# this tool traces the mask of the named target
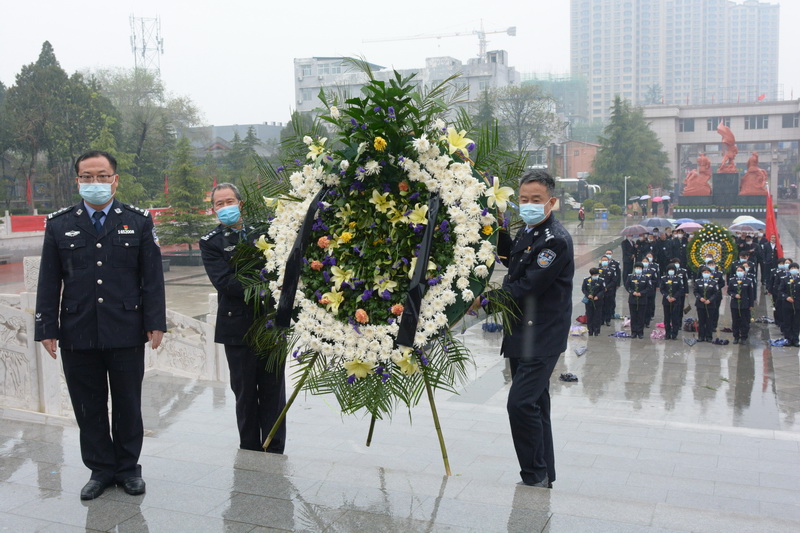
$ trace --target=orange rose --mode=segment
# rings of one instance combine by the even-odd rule
[[[323,263],[317,260],[315,260],[311,262],[310,266],[312,270],[319,271],[323,268]]]
[[[397,316],[403,315],[402,314],[404,310],[404,306],[401,304],[396,304],[391,307],[391,313]]]
[[[355,313],[355,320],[361,324],[365,324],[369,322],[369,318],[367,312],[362,309],[358,309]]]
[[[318,239],[317,243],[320,248],[325,249],[329,247],[330,241],[327,236],[323,236]]]
[[[405,192],[409,190],[409,186],[407,182],[405,181],[401,181],[398,186],[399,190]]]
[[[326,305],[330,303],[331,303],[329,299],[324,297],[320,299],[319,302],[322,305]]]

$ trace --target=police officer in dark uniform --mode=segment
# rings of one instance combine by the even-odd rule
[[[696,279],[694,283],[694,294],[696,298],[695,306],[698,314],[698,342],[711,342],[713,339],[713,326],[715,318],[715,313],[718,317],[718,312],[716,306],[716,299],[721,289],[708,266],[704,266],[700,268],[700,278]]]
[[[622,271],[621,284],[623,284],[632,271],[633,265],[636,261],[636,242],[633,236],[628,236],[621,242],[622,264]]]
[[[648,253],[642,262],[643,268],[643,273],[649,280],[653,290],[648,295],[645,314],[645,327],[649,328],[651,320],[652,320],[655,314],[655,303],[657,296],[656,294],[660,277],[660,269],[658,264],[654,261],[652,253]]]
[[[756,282],[746,272],[744,266],[740,265],[737,268],[733,277],[728,285],[727,293],[730,297],[730,301],[732,322],[732,330],[734,338],[733,344],[747,344],[749,334],[751,314],[751,309],[755,305],[756,293]]]
[[[582,285],[582,292],[586,300],[585,304],[586,308],[587,327],[589,336],[599,336],[601,327],[603,323],[604,302],[606,297],[606,292],[607,288],[606,283],[601,274],[601,269],[592,267],[590,270],[590,276],[584,279]]]
[[[685,289],[683,284],[683,280],[674,263],[670,263],[667,267],[666,273],[659,281],[659,288],[662,295],[662,304],[664,315],[665,334],[667,339],[676,339],[682,324],[683,304]]]
[[[56,345],[60,346],[64,372],[80,433],[81,454],[84,464],[92,471],[90,480],[81,490],[81,499],[88,500],[98,497],[112,483],[119,483],[128,494],[135,495],[146,492],[138,462],[144,435],[141,411],[141,389],[144,372],[144,346],[149,339],[153,350],[160,345],[166,326],[165,291],[160,251],[152,220],[147,211],[113,200],[119,180],[114,157],[105,152],[93,151],[81,155],[75,163],[76,179],[83,202],[48,215],[40,266],[35,319],[35,337],[52,357],[56,358]],[[110,427],[107,408],[109,388],[112,400],[112,423]]]
[[[788,274],[782,279],[780,289],[781,297],[784,301],[784,313],[785,337],[791,346],[800,347],[800,265],[794,262],[789,265]]]
[[[200,240],[200,248],[205,269],[218,294],[218,307],[214,342],[223,344],[229,366],[231,386],[236,399],[236,413],[241,449],[261,451],[264,442],[286,404],[284,366],[277,369],[267,368],[267,360],[260,358],[244,340],[246,334],[254,319],[252,304],[245,301],[244,290],[231,261],[238,242],[254,240],[257,236],[248,234],[240,213],[242,202],[239,191],[234,184],[224,183],[214,188],[211,195],[212,207],[222,223]],[[286,439],[285,421],[275,435],[266,451],[272,453],[283,453]]]
[[[774,312],[773,316],[776,325],[780,329],[784,339],[786,338],[784,315],[783,311],[785,302],[781,296],[780,288],[783,280],[788,274],[789,265],[792,263],[791,259],[784,258],[780,258],[776,267],[771,274],[770,283],[768,287],[768,291],[773,298]]]
[[[644,274],[644,268],[641,262],[634,264],[633,272],[626,281],[625,287],[629,295],[628,303],[631,320],[631,338],[643,338],[648,300],[653,294],[654,288],[649,277]]]
[[[522,316],[510,325],[511,333],[504,336],[501,352],[509,358],[513,380],[507,403],[511,430],[523,484],[548,488],[556,478],[550,414],[549,380],[560,355],[565,351],[571,322],[574,257],[571,235],[551,213],[556,200],[554,179],[545,171],[533,170],[521,176],[519,189],[520,215],[527,226],[518,231],[513,243],[507,233],[501,231],[498,244],[498,255],[509,268],[501,288],[514,299]],[[473,307],[480,306],[480,299],[476,299]]]
[[[609,300],[604,303],[607,309],[605,316],[605,325],[609,326],[616,313],[616,295],[619,288],[623,283],[622,272],[620,267],[620,263],[613,258],[613,250],[607,249],[605,255],[607,258],[609,268],[614,271],[615,279],[615,285],[607,292],[607,296],[610,296]],[[601,257],[601,266],[603,260]]]
[[[599,274],[604,281],[604,296],[602,303],[601,323],[610,326],[614,314],[613,305],[616,295],[616,289],[618,282],[619,271],[614,268],[610,263],[608,256],[601,256],[600,264],[598,268]],[[597,332],[599,335],[599,327]]]

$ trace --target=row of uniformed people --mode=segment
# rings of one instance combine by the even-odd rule
[[[793,346],[800,346],[800,302],[795,302],[800,296],[800,265],[789,258],[784,258],[779,260],[778,264],[770,273],[767,289],[772,298],[774,309],[774,319],[784,338]]]

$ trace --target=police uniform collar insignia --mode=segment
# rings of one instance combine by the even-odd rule
[[[79,235],[81,231],[73,230],[65,233],[65,236],[69,237],[73,237]]]
[[[119,208],[115,208],[114,211],[117,214],[121,214],[122,212],[123,211]]]
[[[225,247],[223,250],[227,252],[233,251],[236,247],[235,245],[230,245],[232,246]]]
[[[81,215],[83,213],[83,209],[81,208],[80,208],[76,211],[76,215]]]

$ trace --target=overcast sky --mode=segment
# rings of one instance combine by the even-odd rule
[[[35,61],[45,40],[51,41],[60,64],[67,72],[108,67],[134,67],[130,43],[130,17],[160,17],[165,52],[161,59],[161,75],[171,93],[190,96],[202,111],[207,124],[257,123],[288,120],[293,101],[293,59],[297,57],[362,55],[371,62],[389,67],[406,68],[423,66],[425,57],[449,55],[465,62],[478,54],[478,39],[474,36],[368,43],[367,39],[467,32],[480,28],[482,20],[486,32],[517,26],[517,37],[500,34],[489,35],[489,49],[508,49],[510,63],[520,72],[569,72],[569,0],[463,0],[459,2],[354,0],[318,0],[290,1],[242,0],[178,2],[174,0],[73,0],[5,0],[0,19],[0,80],[9,87],[22,66]],[[780,78],[787,100],[793,92],[800,98],[800,63],[796,59],[800,44],[800,33],[796,26],[800,18],[800,2],[784,0],[781,4]]]

